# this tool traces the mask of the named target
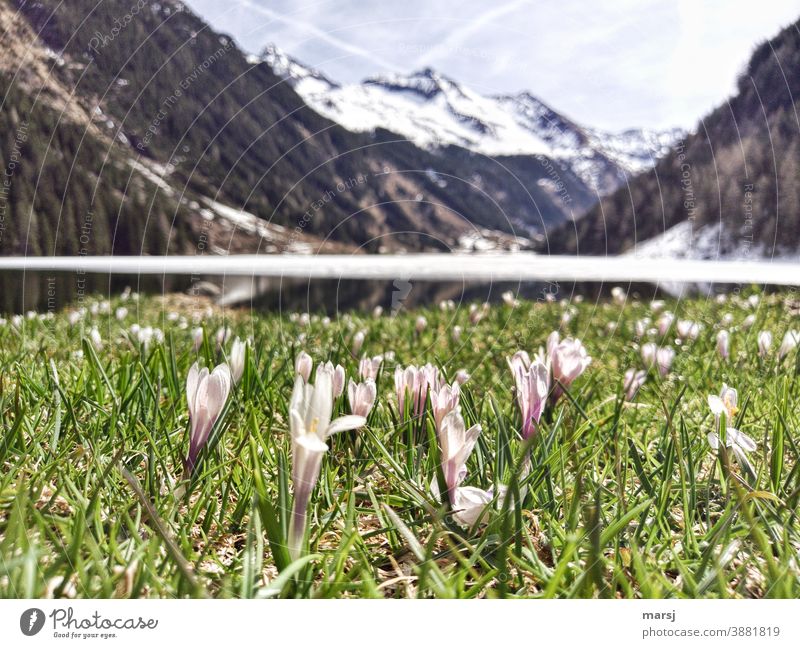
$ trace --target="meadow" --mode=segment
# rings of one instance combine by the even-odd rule
[[[479,598],[502,597],[731,598],[800,597],[800,465],[798,396],[800,303],[793,291],[762,293],[754,289],[721,297],[653,301],[618,289],[609,300],[518,301],[512,296],[493,306],[444,303],[422,310],[339,314],[271,313],[220,309],[198,297],[95,296],[65,311],[7,316],[0,324],[0,597],[277,597]]]

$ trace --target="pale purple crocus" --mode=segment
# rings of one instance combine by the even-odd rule
[[[665,336],[669,330],[675,318],[673,314],[669,312],[664,312],[658,320],[657,325],[658,331],[660,336]]]
[[[361,378],[365,380],[368,379],[377,380],[380,369],[383,362],[383,355],[378,355],[371,358],[366,356],[362,357],[359,363],[359,374]]]
[[[465,369],[459,369],[455,375],[455,379],[458,384],[461,385],[465,384],[470,378],[469,372]]]
[[[569,387],[575,379],[582,374],[592,361],[585,348],[579,339],[568,338],[555,344],[548,343],[548,350],[553,382],[551,397],[554,402],[558,400],[564,389]]]
[[[761,331],[758,335],[757,342],[759,354],[762,358],[766,357],[769,353],[772,344],[773,338],[772,333],[768,331]]]
[[[660,347],[656,353],[656,366],[661,376],[664,377],[669,373],[675,356],[675,351],[670,347]]]
[[[637,393],[646,380],[647,372],[643,370],[638,370],[631,368],[626,371],[624,376],[623,387],[625,394],[626,401],[631,402],[634,400]]]
[[[223,363],[219,365],[210,373],[206,367],[200,369],[198,364],[194,362],[188,374],[186,386],[187,400],[191,425],[189,450],[185,462],[186,471],[190,473],[194,470],[200,452],[207,442],[213,428],[226,403],[231,387],[232,380],[229,366]]]
[[[729,358],[730,350],[730,333],[726,330],[721,330],[717,333],[716,340],[716,349],[718,354],[723,360],[727,360]]]
[[[699,335],[700,327],[698,323],[690,320],[679,320],[676,325],[676,329],[679,337],[685,340],[689,339],[696,340]]]
[[[444,383],[440,385],[432,385],[430,388],[430,395],[431,407],[434,417],[436,428],[439,429],[445,416],[459,406],[460,388],[459,382],[455,382],[451,385]]]
[[[518,352],[508,361],[514,375],[516,396],[522,419],[522,426],[521,433],[524,439],[530,439],[536,432],[550,392],[550,370],[546,363],[538,356],[531,362],[526,362],[527,356],[526,352]]]
[[[474,447],[481,432],[481,427],[478,423],[467,430],[462,416],[458,408],[446,414],[437,430],[437,435],[441,456],[441,462],[448,499],[454,508],[458,501],[457,490],[465,478],[467,473],[466,462]]]
[[[306,384],[310,379],[311,374],[313,367],[313,360],[310,355],[303,351],[301,351],[296,357],[294,367],[296,375],[302,377]]]
[[[289,408],[290,428],[292,439],[292,478],[294,489],[293,509],[289,527],[288,545],[292,560],[301,557],[306,527],[306,513],[311,494],[319,476],[322,458],[328,448],[326,441],[333,433],[359,428],[367,423],[363,416],[350,415],[331,420],[333,405],[333,392],[332,373],[326,370],[318,370],[313,385],[306,383],[300,375],[296,377]]]
[[[348,399],[352,414],[366,418],[369,414],[373,407],[377,396],[377,390],[375,381],[368,377],[363,383],[357,383],[351,380],[348,385]]]
[[[415,324],[415,329],[418,334],[421,334],[427,327],[427,319],[421,315],[417,317]]]
[[[414,417],[419,417],[424,413],[429,388],[438,386],[439,381],[438,370],[429,363],[419,368],[413,365],[403,368],[399,366],[395,369],[394,379],[399,411],[401,416],[405,410],[406,397],[411,398],[411,412]]]
[[[653,342],[649,342],[642,345],[640,352],[643,363],[649,368],[655,365],[658,349],[658,345]]]
[[[192,330],[193,350],[198,351],[203,344],[204,334],[203,329],[199,327]]]
[[[321,373],[328,373],[331,379],[332,391],[333,400],[341,396],[344,390],[346,375],[343,366],[338,364],[335,366],[329,361],[324,364],[318,366],[316,374],[317,381]]]

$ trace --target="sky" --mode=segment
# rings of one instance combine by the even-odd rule
[[[355,83],[375,74],[408,73],[429,66],[483,94],[509,93],[527,90],[558,111],[585,125],[612,130],[636,127],[693,129],[700,118],[734,92],[736,79],[756,45],[800,17],[800,0],[605,0],[277,0],[188,0],[188,4],[216,29],[233,36],[247,52],[258,53],[270,42],[339,83]]]

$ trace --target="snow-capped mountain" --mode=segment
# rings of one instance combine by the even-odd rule
[[[456,145],[487,156],[540,155],[559,162],[569,169],[593,191],[604,196],[622,184],[628,174],[637,174],[653,165],[682,135],[681,130],[658,131],[635,129],[614,133],[584,127],[557,112],[528,92],[511,95],[484,96],[429,68],[407,75],[394,75],[369,78],[360,84],[340,85],[292,58],[273,45],[263,51],[262,59],[270,65],[275,73],[287,80],[308,104],[321,114],[339,123],[351,131],[371,131],[382,128],[400,135],[429,150],[449,145]]]

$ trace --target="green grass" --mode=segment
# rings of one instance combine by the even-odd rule
[[[641,366],[633,322],[651,314],[648,303],[573,303],[570,323],[561,325],[563,305],[524,302],[518,307],[494,306],[478,325],[470,325],[467,308],[407,312],[394,318],[355,314],[336,316],[327,328],[316,316],[308,327],[277,314],[218,310],[205,320],[206,340],[198,354],[192,349],[191,332],[166,318],[172,309],[190,318],[186,300],[142,298],[122,323],[111,314],[88,315],[82,324],[70,325],[65,314],[0,326],[0,595],[7,597],[75,596],[186,597],[786,597],[800,597],[798,498],[800,483],[797,351],[779,363],[775,352],[787,328],[800,328],[792,293],[765,295],[756,308],[737,297],[724,304],[702,299],[668,303],[665,308],[704,325],[698,340],[677,346],[672,372],[664,379],[652,372],[632,405],[620,399],[623,372]],[[309,554],[290,564],[282,547],[291,505],[291,447],[286,418],[295,354],[303,348],[316,359],[343,363],[350,378],[357,374],[357,360],[348,351],[352,334],[365,329],[364,353],[395,352],[395,361],[385,363],[378,384],[378,401],[365,429],[334,436],[309,508]],[[484,430],[470,459],[466,485],[526,487],[524,499],[493,509],[487,525],[472,530],[457,526],[429,492],[438,461],[432,419],[405,424],[397,414],[392,375],[394,364],[434,362],[450,377],[463,367],[471,373],[460,400],[467,425],[480,421]],[[595,360],[545,418],[532,448],[532,470],[519,484],[516,478],[525,450],[516,432],[520,424],[506,358],[519,348],[534,351],[557,329],[581,338]],[[253,338],[243,378],[235,390],[192,482],[182,483],[182,461],[188,445],[188,420],[184,386],[188,367],[197,359],[209,366],[221,360],[213,335],[224,322],[239,336]],[[739,389],[738,427],[758,442],[750,457],[756,475],[745,475],[731,456],[712,452],[705,437],[715,424],[706,399],[725,382]],[[133,321],[162,327],[166,339],[144,349],[124,333]],[[715,334],[724,313],[733,314],[731,360],[723,363],[715,354]],[[756,352],[756,334],[763,328],[774,332],[773,353],[763,360]],[[105,341],[97,350],[83,337],[94,323]],[[422,312],[429,326],[416,335],[415,319]],[[454,324],[464,327],[460,343],[450,335]],[[751,312],[758,318],[751,329],[740,328]],[[345,397],[335,406],[338,413],[349,413]]]

